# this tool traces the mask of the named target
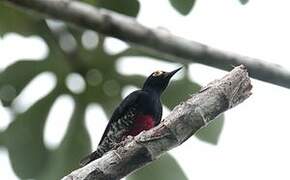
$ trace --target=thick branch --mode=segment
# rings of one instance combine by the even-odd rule
[[[63,20],[80,26],[100,32],[106,35],[115,37],[120,39],[137,45],[151,54],[158,54],[167,59],[181,60],[186,63],[195,62],[226,70],[230,70],[233,65],[245,64],[248,67],[251,77],[285,87],[290,88],[290,72],[275,64],[270,63],[257,59],[223,51],[210,47],[200,43],[184,39],[158,29],[151,29],[144,26],[135,21],[135,19],[110,11],[103,9],[99,9],[84,3],[78,1],[64,0],[4,0],[19,6],[33,10],[45,15]]]
[[[200,90],[200,92],[191,97],[185,102],[182,103],[175,107],[171,113],[156,127],[150,130],[142,132],[137,136],[124,142],[115,150],[111,150],[101,158],[96,160],[84,167],[76,170],[62,179],[65,180],[80,180],[85,179],[89,180],[102,179],[119,179],[127,175],[133,171],[158,158],[162,153],[180,145],[198,130],[209,123],[212,120],[221,113],[229,109],[242,102],[251,95],[251,86],[246,67],[242,65],[233,70],[227,75],[221,79],[214,81],[204,88]]]
[[[36,11],[47,16],[53,17],[90,29],[100,32],[106,35],[115,37],[120,39],[137,45],[147,52],[156,54],[167,59],[181,60],[188,63],[191,62],[196,62],[207,65],[226,70],[230,70],[233,65],[245,64],[248,67],[251,77],[285,87],[290,88],[290,72],[275,64],[269,63],[261,60],[240,55],[219,50],[194,41],[187,40],[157,29],[151,29],[144,26],[135,21],[135,19],[103,9],[99,9],[84,3],[78,1],[64,0],[4,0],[16,5]]]

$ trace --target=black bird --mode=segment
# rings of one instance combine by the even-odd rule
[[[141,90],[137,90],[128,95],[120,104],[114,111],[110,120],[101,139],[99,144],[97,150],[87,156],[80,162],[80,166],[84,166],[92,161],[101,157],[105,153],[112,149],[115,145],[125,139],[128,135],[133,136],[137,135],[144,130],[150,129],[156,126],[160,123],[162,115],[162,107],[160,99],[161,94],[166,88],[171,78],[175,73],[181,69],[181,67],[171,72],[159,71],[153,72],[146,80]]]

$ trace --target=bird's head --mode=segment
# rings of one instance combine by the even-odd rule
[[[173,71],[169,72],[161,71],[159,70],[152,73],[146,80],[143,86],[143,90],[147,90],[156,92],[160,94],[165,90],[169,82],[169,81],[173,75],[181,69],[183,68],[181,67]]]

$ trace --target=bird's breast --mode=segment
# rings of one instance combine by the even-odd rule
[[[132,128],[129,132],[128,135],[135,136],[137,135],[144,130],[148,130],[154,127],[154,120],[152,115],[138,115],[134,121],[133,124]]]

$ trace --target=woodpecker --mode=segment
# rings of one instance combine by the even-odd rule
[[[163,92],[166,88],[172,76],[182,68],[182,67],[170,72],[161,71],[159,70],[154,72],[148,77],[143,85],[142,89],[134,91],[126,97],[114,111],[101,139],[96,151],[90,154],[80,161],[80,166],[82,167],[94,160],[100,158],[104,154],[110,150],[117,144],[124,140],[128,136],[135,136],[144,130],[148,130],[156,126],[160,123],[162,115],[162,107],[160,97]]]

